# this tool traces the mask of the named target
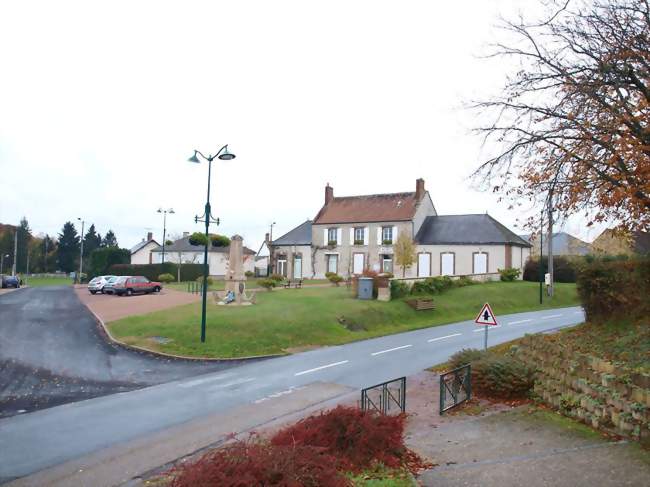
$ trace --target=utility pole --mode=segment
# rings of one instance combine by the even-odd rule
[[[549,191],[548,206],[548,243],[547,241],[548,249],[548,272],[550,276],[550,284],[548,288],[548,293],[549,297],[553,297],[554,285],[553,255],[553,211],[552,200],[553,194],[552,189]]]
[[[14,242],[14,251],[13,258],[12,275],[15,276],[16,274],[17,256],[17,252],[18,232],[18,227],[16,227]]]
[[[82,225],[81,230],[81,235],[80,256],[80,263],[79,270],[78,283],[81,284],[82,275],[83,267],[83,258],[84,236],[84,227],[85,221],[80,218],[76,218],[80,221]]]
[[[543,285],[544,281],[543,260],[542,261],[543,253],[543,225],[544,209],[542,207],[541,215],[540,226],[540,230],[539,237],[540,241],[539,272],[539,299],[540,305],[543,304]]]
[[[46,273],[47,273],[47,259],[48,245],[48,241],[49,239],[47,235],[46,236],[44,240],[45,251],[44,254],[44,261],[43,272]]]

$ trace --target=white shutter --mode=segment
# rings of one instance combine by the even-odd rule
[[[381,226],[377,228],[377,245],[382,245],[382,228]]]
[[[393,244],[396,243],[398,235],[398,228],[397,226],[393,226],[392,231],[392,238]]]
[[[324,231],[324,244],[322,245],[327,246],[328,244],[328,229],[326,228],[322,231]]]
[[[337,245],[341,245],[342,230],[341,228],[337,228],[336,231],[336,239]]]
[[[365,227],[364,230],[363,239],[363,243],[364,245],[368,245],[369,239],[369,227]]]
[[[354,244],[354,233],[355,231],[353,226],[350,230],[349,235],[350,235],[349,244],[352,245]]]

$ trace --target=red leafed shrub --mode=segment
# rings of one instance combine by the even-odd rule
[[[276,433],[271,439],[271,443],[278,446],[305,445],[322,448],[326,453],[335,457],[336,467],[339,471],[359,472],[377,462],[393,468],[405,466],[414,473],[427,465],[418,456],[404,445],[403,434],[406,419],[405,415],[394,416],[382,415],[376,412],[362,411],[356,408],[340,406],[304,419]]]
[[[238,441],[205,455],[195,463],[183,465],[172,472],[173,479],[170,487],[237,487],[260,486],[296,487],[351,487],[350,481],[336,470],[336,461],[321,448],[301,445],[273,445],[260,440],[253,439],[248,441]]]

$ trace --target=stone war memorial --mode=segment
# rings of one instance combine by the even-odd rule
[[[231,239],[229,254],[228,270],[225,276],[225,291],[216,294],[218,305],[235,305],[242,306],[254,304],[254,295],[249,296],[245,293],[246,289],[246,277],[244,272],[243,249],[243,238],[239,235],[234,235]]]

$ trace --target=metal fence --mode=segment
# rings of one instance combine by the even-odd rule
[[[389,414],[392,410],[404,413],[406,404],[406,377],[401,378],[389,381],[366,388],[361,391],[361,407],[362,411],[375,410],[384,414]]]
[[[203,283],[202,282],[192,281],[188,281],[187,284],[187,292],[195,294],[202,294],[203,287]]]
[[[465,365],[444,374],[440,375],[440,415],[453,408],[470,399],[471,399],[471,365]]]

